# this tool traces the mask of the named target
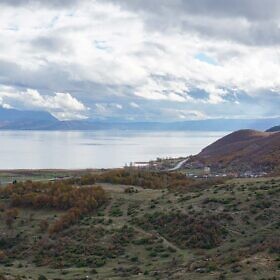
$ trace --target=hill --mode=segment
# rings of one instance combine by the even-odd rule
[[[269,171],[274,170],[275,168],[280,166],[280,132],[263,132],[252,130],[239,130],[228,135],[218,140],[201,151],[195,158],[200,161],[215,168],[224,168],[236,170],[246,170]]]
[[[166,188],[166,177],[177,185],[178,178],[189,181],[183,174],[169,174],[114,170],[107,172],[96,172],[97,185],[89,186],[93,183],[89,174],[72,185],[69,180],[49,183],[27,181],[0,187],[0,280],[19,280],[58,279],[62,280],[83,279],[117,280],[124,279],[152,280],[159,279],[181,280],[190,279],[196,280],[239,279],[278,279],[280,263],[279,255],[280,249],[279,235],[280,183],[279,178],[253,179],[240,179],[214,184],[205,179],[203,186],[192,188]],[[126,186],[114,182],[121,179],[124,184],[134,182],[135,186]],[[159,182],[154,186],[149,183],[148,176]],[[87,187],[80,188],[84,183]]]
[[[280,131],[280,124],[279,126],[275,126],[267,130],[267,132],[276,132]]]

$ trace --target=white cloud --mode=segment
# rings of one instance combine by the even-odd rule
[[[134,102],[130,102],[130,106],[133,108],[139,108],[139,105],[138,104]]]
[[[184,120],[198,120],[207,118],[207,117],[203,112],[195,110],[182,110],[176,109],[164,109],[163,112],[164,110],[163,114],[168,115],[171,120],[177,119]]]
[[[0,107],[7,109],[11,109],[13,107],[8,104],[4,102],[2,97],[0,97]]]
[[[15,89],[14,97],[1,95],[6,105],[47,110],[61,118],[93,116],[124,115],[129,118],[141,110],[131,110],[140,106],[147,116],[157,116],[161,106],[168,106],[176,110],[205,111],[227,116],[229,110],[225,103],[239,104],[242,108],[250,97],[264,103],[262,113],[273,113],[277,104],[280,105],[279,95],[280,87],[279,16],[280,5],[275,0],[269,0],[274,11],[258,0],[254,2],[258,9],[254,8],[249,0],[238,0],[235,6],[219,0],[211,5],[206,0],[188,1],[175,0],[137,1],[71,1],[71,5],[55,5],[55,1],[48,5],[42,1],[19,1],[21,5],[7,3],[0,10],[0,28],[1,32],[0,53],[0,85],[8,85]],[[197,54],[205,54],[204,58],[210,58],[216,63],[209,63],[197,58]],[[203,99],[199,99],[198,91],[203,91],[208,95]],[[189,117],[178,112],[178,118]],[[232,106],[235,111],[239,114],[240,108]],[[236,92],[241,92],[243,99],[238,96]],[[42,3],[36,7],[35,2]],[[128,116],[126,112],[133,114]]]
[[[207,116],[201,112],[199,111],[183,111],[185,112],[180,112],[179,116],[181,119],[190,120],[198,120],[207,118]]]
[[[114,106],[118,109],[122,109],[124,107],[122,105],[118,104],[114,104]]]
[[[94,118],[112,117],[115,115],[118,115],[119,113],[123,108],[124,107],[120,104],[116,103],[97,103],[96,102],[95,107],[93,110],[94,114]]]
[[[77,119],[86,118],[86,116],[82,113],[86,113],[87,109],[82,103],[68,93],[55,93],[52,95],[41,95],[37,90],[29,89],[25,91],[17,91],[12,88],[6,87],[2,87],[0,90],[0,100],[2,105],[16,108],[18,107],[22,107],[26,109],[40,110],[44,110],[48,111],[60,119]],[[5,105],[4,101],[7,101],[9,105]]]

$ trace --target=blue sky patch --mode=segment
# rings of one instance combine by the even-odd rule
[[[201,53],[197,53],[195,56],[195,59],[199,60],[206,63],[213,65],[218,65],[217,61],[204,53],[200,52]]]

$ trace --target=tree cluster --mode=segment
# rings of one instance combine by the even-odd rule
[[[94,211],[104,204],[107,200],[105,191],[100,186],[92,187],[78,187],[67,184],[63,181],[43,183],[41,182],[34,182],[29,181],[25,182],[21,182],[16,184],[11,184],[0,190],[0,195],[2,198],[9,199],[11,207],[19,207],[37,209],[45,209],[64,210],[68,211],[59,218],[49,229],[50,233],[55,233],[75,223],[83,216]],[[10,225],[13,218],[10,218],[13,215],[10,215],[8,220]]]

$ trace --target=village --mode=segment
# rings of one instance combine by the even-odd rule
[[[202,163],[198,162],[194,162],[187,160],[190,158],[166,158],[164,159],[158,158],[154,161],[142,162],[132,162],[128,165],[126,164],[124,168],[135,169],[140,169],[149,171],[170,172],[179,171],[177,172],[185,173],[186,177],[195,178],[217,178],[221,177],[238,178],[259,178],[264,177],[268,175],[268,173],[264,171],[248,170],[235,171],[231,170],[220,170],[217,168],[213,168]]]

